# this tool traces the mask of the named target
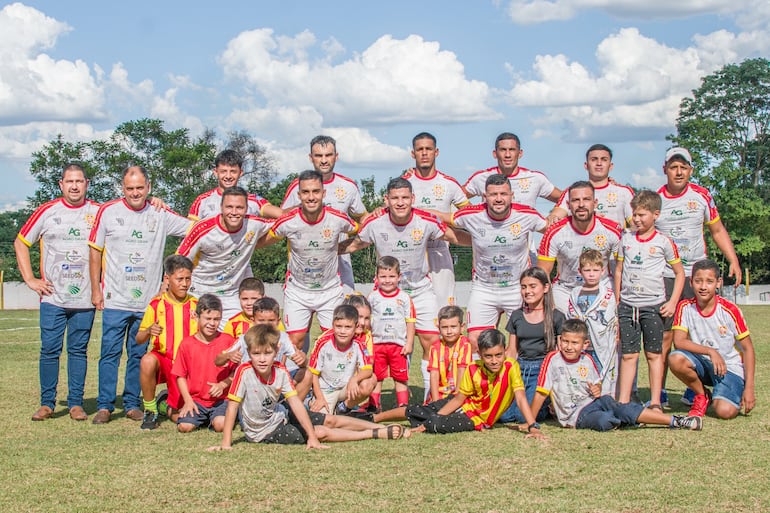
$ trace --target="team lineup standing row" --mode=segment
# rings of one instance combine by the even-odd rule
[[[68,403],[71,417],[83,421],[82,393],[85,376],[85,349],[95,308],[104,310],[96,423],[108,422],[114,409],[118,365],[124,342],[129,356],[122,404],[129,419],[144,420],[140,398],[140,363],[148,348],[137,336],[150,299],[156,294],[162,271],[160,263],[166,235],[186,236],[177,252],[193,261],[189,292],[196,297],[211,293],[221,301],[225,319],[251,314],[239,302],[239,285],[252,274],[248,262],[255,249],[285,238],[289,241],[289,260],[284,299],[284,321],[294,349],[302,353],[313,312],[323,328],[331,328],[346,291],[354,288],[349,260],[338,256],[374,244],[379,257],[395,257],[394,265],[378,265],[378,282],[386,283],[388,271],[399,279],[391,292],[379,287],[370,298],[401,292],[414,311],[405,315],[423,347],[422,371],[426,397],[431,389],[430,351],[439,341],[438,306],[453,304],[454,272],[447,242],[473,246],[474,278],[466,316],[471,352],[479,353],[479,334],[496,326],[502,313],[509,315],[507,356],[518,360],[529,403],[533,402],[546,353],[555,349],[566,317],[583,317],[590,329],[595,359],[602,369],[602,390],[626,404],[632,395],[641,334],[650,368],[651,408],[661,407],[666,356],[672,344],[671,323],[679,295],[694,296],[687,287],[694,263],[705,259],[704,225],[708,227],[738,284],[741,278],[737,258],[708,191],[688,182],[693,164],[688,151],[677,147],[667,152],[664,167],[668,182],[657,194],[645,190],[633,199],[633,191],[609,179],[612,155],[608,147],[594,144],[585,155],[588,178],[561,192],[543,174],[519,166],[520,141],[513,133],[499,135],[493,153],[499,166],[475,173],[464,186],[436,169],[438,150],[434,136],[422,132],[413,139],[414,168],[388,183],[384,209],[367,214],[354,182],[334,172],[337,155],[335,140],[321,135],[310,142],[314,171],[303,172],[290,187],[280,209],[236,186],[242,173],[240,157],[228,150],[218,156],[214,171],[220,186],[195,200],[188,219],[148,203],[150,181],[144,169],[130,166],[123,176],[124,198],[99,206],[85,199],[87,183],[82,169],[73,164],[62,172],[62,198],[41,206],[22,229],[15,245],[24,281],[41,296],[41,406],[32,419],[43,420],[53,413],[63,332],[67,327],[70,374]],[[746,371],[739,393],[713,394],[717,414],[728,418],[753,407],[753,350],[738,308],[721,299],[714,307],[735,322],[711,327],[724,336],[740,339]],[[401,357],[411,352],[411,330],[382,330],[394,309],[373,304],[374,357],[381,342],[399,344]],[[156,348],[160,338],[173,339],[169,327],[181,328],[192,313],[164,297],[162,333],[151,333]],[[41,280],[32,276],[28,247],[42,237],[45,243]],[[538,254],[539,270],[529,270],[529,239],[532,231],[545,232]],[[614,338],[619,323],[621,348],[619,388],[614,387],[618,359],[615,340],[600,349],[599,337]],[[671,369],[679,378],[683,367],[705,373],[697,356],[680,363],[676,354]],[[507,420],[528,421],[518,403],[494,414]],[[533,208],[538,196],[558,204],[545,219]],[[688,380],[703,415],[709,402],[704,390]],[[613,285],[606,284],[609,261],[618,261]],[[396,387],[399,406],[409,401],[403,388]],[[693,327],[676,324],[673,328],[693,336]],[[481,195],[484,203],[470,207],[468,198]],[[548,277],[555,262],[559,273],[552,285]],[[712,363],[716,355],[691,351]],[[162,353],[173,361],[177,346]],[[725,367],[714,361],[717,379]],[[593,261],[580,261],[585,253],[594,254]],[[150,365],[155,373],[169,363]],[[622,229],[631,218],[633,232]]]

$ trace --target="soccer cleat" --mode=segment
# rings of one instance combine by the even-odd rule
[[[168,405],[167,401],[168,395],[168,390],[163,390],[157,395],[156,399],[157,409],[160,415],[168,416]]]
[[[674,419],[673,428],[694,430],[698,431],[702,430],[702,417],[698,416],[674,416],[673,419]]]
[[[688,416],[691,417],[702,417],[706,414],[710,401],[709,395],[705,394],[696,394],[693,399],[693,403],[689,411]]]
[[[153,430],[157,428],[159,424],[158,423],[158,414],[150,411],[145,411],[143,416],[143,420],[141,426],[141,430]]]
[[[681,399],[681,401],[684,405],[691,406],[692,406],[694,397],[695,397],[695,393],[692,389],[688,388],[687,388],[684,393]]]

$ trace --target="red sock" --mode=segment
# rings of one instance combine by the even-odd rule
[[[397,403],[399,407],[408,405],[409,399],[409,392],[408,390],[405,390],[401,391],[396,391]]]
[[[381,406],[380,400],[381,394],[379,393],[375,393],[373,392],[370,396],[370,401],[376,408],[380,408]]]

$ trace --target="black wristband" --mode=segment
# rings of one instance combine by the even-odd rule
[[[530,432],[533,428],[540,429],[540,426],[538,422],[533,422],[533,423],[527,426],[527,431]]]

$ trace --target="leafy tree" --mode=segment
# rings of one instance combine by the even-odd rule
[[[693,92],[693,96],[682,99],[676,126],[677,134],[669,136],[669,140],[690,150],[695,161],[694,180],[712,191],[724,223],[730,233],[743,264],[752,267],[753,281],[770,276],[770,207],[767,202],[770,198],[770,61],[763,58],[747,60],[739,64],[730,64],[703,78],[701,86]],[[712,257],[721,259],[715,246],[711,240],[709,248]]]
[[[25,209],[17,211],[0,213],[0,269],[4,271],[4,281],[22,281],[21,275],[18,269],[13,245],[19,231],[28,218],[32,214],[30,210]],[[34,272],[39,276],[39,264],[40,258],[39,245],[35,244],[30,250],[30,259]]]

